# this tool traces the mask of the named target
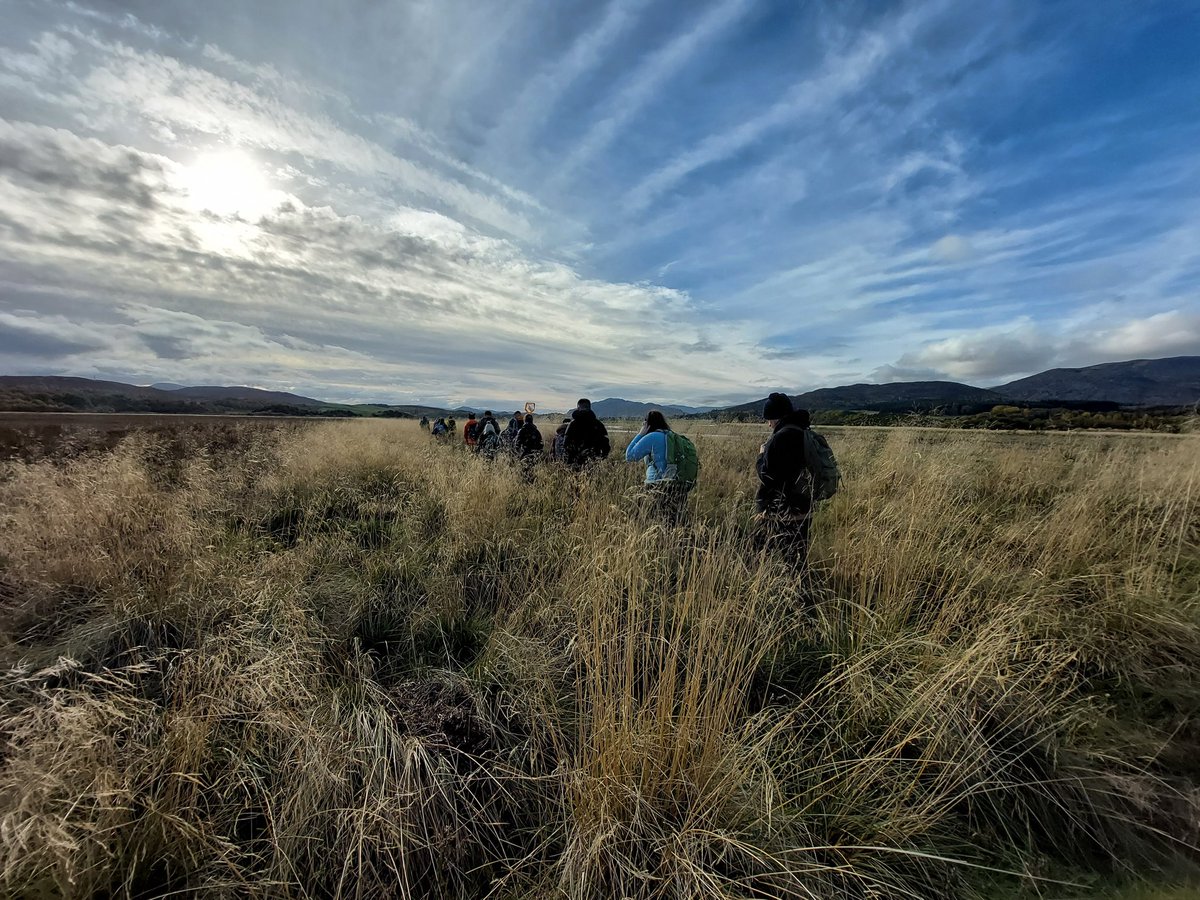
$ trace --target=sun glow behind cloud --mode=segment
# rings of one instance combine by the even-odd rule
[[[272,187],[261,167],[252,156],[236,148],[202,152],[193,162],[182,167],[178,176],[178,180],[190,206],[198,211],[206,211],[221,216],[235,216],[248,220],[255,220],[278,206],[285,199],[285,195]]]

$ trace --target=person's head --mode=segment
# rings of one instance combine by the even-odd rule
[[[647,413],[645,421],[646,426],[649,431],[662,431],[669,430],[669,426],[662,412],[658,410],[652,410]]]
[[[475,414],[473,413],[469,413],[468,415],[468,419],[470,420],[474,420],[475,418]]]
[[[809,411],[805,409],[795,409],[792,415],[793,420],[802,427],[807,428],[811,425],[811,420]]]
[[[534,422],[534,418],[532,414],[526,414],[523,420],[524,424],[528,425],[532,425]]]
[[[485,410],[484,415],[486,417],[492,417],[493,415],[492,411],[490,410]]]
[[[773,425],[793,412],[792,402],[785,393],[771,393],[764,406],[763,417]]]
[[[590,400],[586,398],[580,398],[577,402],[577,409],[584,409],[591,410],[591,405]]]

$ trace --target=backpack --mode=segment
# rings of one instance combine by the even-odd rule
[[[676,466],[676,481],[684,483],[693,484],[697,481],[699,467],[698,456],[694,443],[687,437],[674,431],[666,431],[668,465]]]
[[[493,431],[487,431],[479,441],[478,445],[481,452],[488,453],[498,451],[500,447],[500,437]]]
[[[804,439],[805,465],[812,477],[813,499],[817,501],[830,499],[838,490],[841,479],[839,468],[835,457],[825,438],[809,428],[804,428]]]
[[[543,439],[539,431],[534,427],[530,425],[530,431],[526,432],[523,426],[517,437],[517,442],[520,450],[528,454],[540,453],[544,447]]]

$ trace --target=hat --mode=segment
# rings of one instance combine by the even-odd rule
[[[764,419],[771,420],[781,420],[794,411],[791,401],[786,394],[776,392],[771,393],[764,406],[763,413]]]

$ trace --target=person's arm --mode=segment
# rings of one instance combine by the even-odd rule
[[[630,443],[626,449],[625,458],[627,462],[634,462],[642,460],[651,455],[652,449],[650,438],[651,434],[642,430]]]

